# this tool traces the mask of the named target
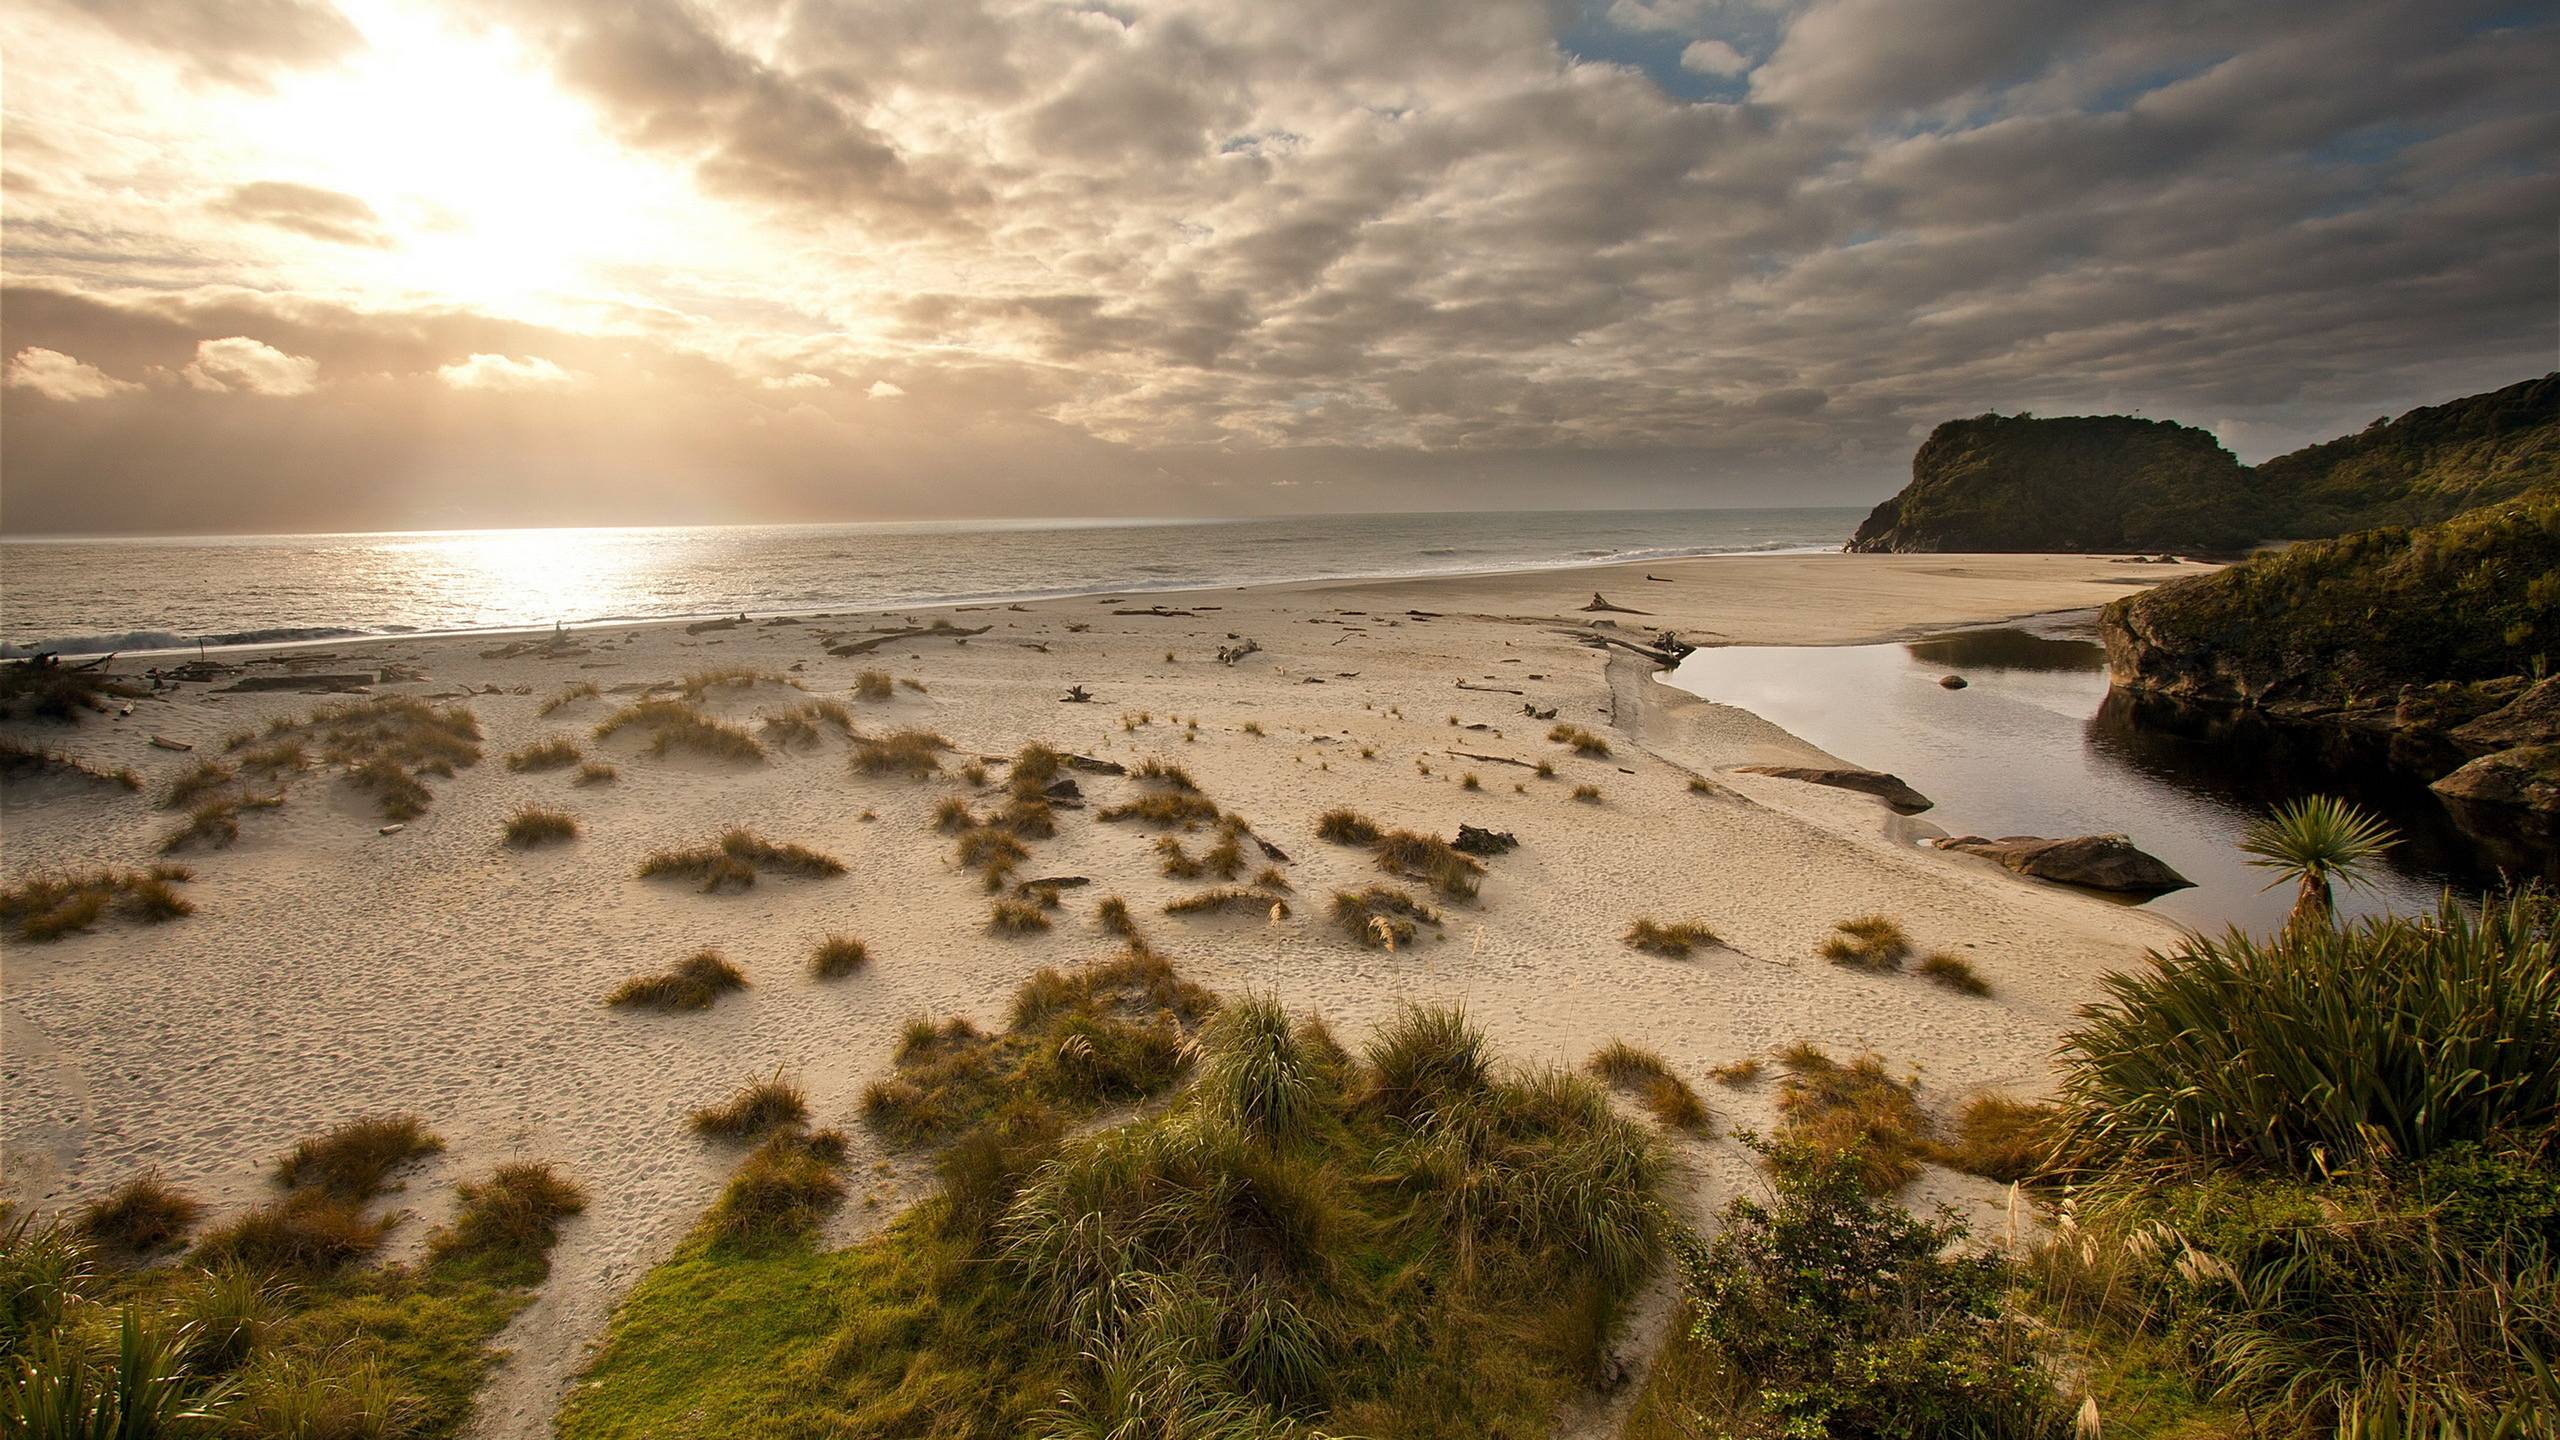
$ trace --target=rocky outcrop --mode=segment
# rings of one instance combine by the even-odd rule
[[[2469,804],[2521,808],[2560,818],[2560,745],[2517,746],[2476,758],[2432,783],[2431,789],[2443,797]]]
[[[1933,802],[1893,774],[1846,767],[1816,767],[1761,765],[1733,767],[1741,773],[1758,774],[1851,790],[1875,796],[1900,813],[1913,814],[1932,808]]]
[[[1846,548],[1854,552],[2070,552],[2172,549],[2234,551],[2245,547],[2264,531],[2262,509],[2248,472],[2210,433],[2173,423],[2113,416],[2048,419],[1986,415],[1939,424],[1914,456],[1911,483],[1868,515]]]
[[[2194,884],[2160,860],[2139,849],[2121,834],[2055,838],[2018,836],[1989,839],[1977,836],[1945,837],[1934,842],[1939,848],[1987,857],[2018,873],[2041,879],[2119,893],[2153,895],[2190,887]]]
[[[2502,707],[2449,729],[2448,738],[2469,752],[2489,752],[2509,747],[2560,744],[2560,675],[2538,681]]]

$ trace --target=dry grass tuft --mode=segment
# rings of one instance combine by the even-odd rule
[[[1783,1136],[1800,1139],[1828,1152],[1855,1154],[1862,1181],[1873,1194],[1896,1191],[1918,1175],[1922,1160],[1932,1157],[1932,1122],[1916,1101],[1917,1080],[1893,1078],[1879,1055],[1866,1054],[1844,1066],[1813,1046],[1800,1044],[1781,1052],[1780,1063],[1787,1072],[1778,1096]]]
[[[577,682],[566,687],[543,701],[537,709],[537,717],[547,717],[581,699],[601,698],[601,690],[592,682]]]
[[[563,768],[581,761],[583,752],[576,742],[565,736],[557,736],[522,747],[506,756],[504,762],[509,771],[528,772]]]
[[[673,876],[699,880],[705,893],[715,893],[726,887],[746,888],[752,886],[760,873],[778,873],[813,878],[842,875],[847,867],[834,857],[796,844],[772,841],[742,827],[731,827],[709,844],[685,850],[661,849],[645,857],[638,872],[641,878]]]
[[[1674,1073],[1658,1053],[1614,1040],[1593,1055],[1585,1067],[1615,1089],[1633,1094],[1664,1126],[1702,1135],[1712,1133],[1712,1122],[1707,1108],[1691,1086]]]
[[[1482,862],[1435,836],[1397,829],[1382,834],[1374,841],[1380,868],[1400,877],[1422,880],[1443,900],[1460,901],[1476,898],[1485,868]]]
[[[1659,923],[1649,918],[1638,918],[1623,936],[1624,943],[1643,952],[1675,958],[1686,958],[1697,948],[1722,944],[1719,936],[1707,925],[1697,922]]]
[[[1256,876],[1252,884],[1263,889],[1281,894],[1294,893],[1294,886],[1285,872],[1276,865],[1265,866]]]
[[[1097,924],[1107,933],[1126,940],[1137,941],[1139,936],[1130,907],[1123,898],[1115,895],[1105,897],[1098,903],[1096,913]]]
[[[819,979],[835,979],[851,975],[869,965],[868,949],[862,941],[852,936],[838,932],[825,935],[811,953],[810,974]]]
[[[918,779],[930,777],[940,771],[939,753],[953,749],[950,740],[935,732],[913,728],[896,731],[884,736],[857,738],[852,763],[857,771],[870,775],[901,774]]]
[[[744,974],[715,950],[706,948],[692,955],[670,971],[629,978],[607,996],[608,1005],[641,1007],[667,1011],[698,1010],[710,1008],[722,995],[748,986]]]
[[[143,870],[46,871],[29,875],[16,885],[0,891],[0,924],[12,928],[20,940],[43,943],[89,929],[111,913],[138,923],[157,924],[193,913],[193,905],[174,891],[173,884],[193,878],[185,866],[162,864]]]
[[[336,1200],[360,1204],[381,1194],[390,1175],[409,1163],[444,1150],[444,1141],[426,1129],[421,1118],[408,1113],[353,1120],[319,1136],[305,1139],[276,1163],[276,1180],[288,1189],[318,1192]]]
[[[237,777],[232,765],[209,758],[199,760],[171,780],[162,790],[155,802],[163,810],[188,809],[209,795],[215,795]]]
[[[1374,821],[1352,809],[1342,807],[1329,810],[1319,817],[1317,831],[1319,838],[1341,845],[1363,847],[1374,845],[1384,836],[1383,828]]]
[[[965,798],[957,796],[948,796],[938,803],[933,813],[933,827],[941,833],[953,834],[976,829],[980,823]]]
[[[846,1190],[840,1175],[849,1145],[841,1132],[784,1128],[768,1136],[738,1168],[707,1220],[713,1235],[732,1244],[768,1243],[806,1233],[840,1202]]]
[[[273,1204],[256,1207],[201,1237],[190,1258],[210,1270],[233,1267],[263,1275],[324,1275],[340,1269],[380,1248],[394,1221],[392,1217],[368,1218],[361,1203],[337,1199],[315,1191],[298,1191]]]
[[[430,1252],[440,1258],[470,1255],[539,1256],[553,1245],[561,1223],[584,1210],[587,1200],[581,1188],[546,1162],[516,1161],[499,1165],[481,1180],[460,1182],[455,1188],[459,1203],[451,1221],[429,1238]]]
[[[1235,909],[1248,909],[1267,913],[1273,921],[1286,918],[1290,912],[1286,903],[1265,892],[1233,887],[1220,887],[1170,902],[1164,908],[1167,915],[1186,915],[1206,913],[1221,913]]]
[[[520,808],[504,823],[504,842],[509,846],[527,848],[574,839],[579,832],[577,820],[563,812],[529,805]]]
[[[582,764],[573,783],[582,787],[615,782],[619,776],[618,768],[610,763],[598,761],[589,761]]]
[[[1963,994],[1974,996],[1989,995],[1991,987],[1967,960],[1950,952],[1938,951],[1925,956],[1915,969],[1919,974],[1935,983]]]
[[[866,701],[885,701],[894,697],[894,680],[890,672],[874,669],[867,669],[858,673],[855,679],[854,692],[857,698]]]
[[[142,786],[141,776],[128,766],[107,772],[61,751],[29,745],[11,737],[0,737],[0,777],[22,779],[51,771],[72,775],[91,782],[113,784],[130,791],[138,791]]]
[[[1601,804],[1603,797],[1599,786],[1585,783],[1577,785],[1572,792],[1571,798],[1579,802],[1593,804]]]
[[[131,1177],[106,1194],[79,1207],[72,1218],[77,1229],[96,1244],[143,1256],[168,1248],[182,1242],[204,1210],[198,1201],[161,1179],[155,1170]]]
[[[851,712],[839,702],[821,698],[806,701],[789,709],[764,716],[759,724],[764,737],[778,748],[815,745],[821,737],[821,727],[833,727],[840,735],[850,738],[855,733]]]
[[[774,1128],[805,1124],[808,1111],[806,1093],[798,1086],[777,1074],[747,1085],[721,1105],[696,1109],[689,1122],[697,1133],[728,1139],[749,1139]]]
[[[252,753],[251,765],[272,770],[299,769],[315,748],[319,762],[343,767],[349,784],[375,797],[382,818],[403,822],[423,813],[434,797],[420,777],[446,777],[479,761],[481,732],[476,716],[465,706],[437,706],[410,696],[380,696],[322,706],[299,720],[279,719],[267,726],[265,748]]]
[[[1592,758],[1609,758],[1613,752],[1605,738],[1596,733],[1576,725],[1565,723],[1553,726],[1548,736],[1549,741],[1569,745],[1577,754]]]
[[[1764,1072],[1764,1063],[1757,1055],[1747,1057],[1711,1068],[1709,1075],[1719,1083],[1731,1087],[1743,1087],[1757,1082]]]
[[[1190,829],[1219,819],[1220,811],[1216,805],[1196,793],[1178,790],[1147,795],[1126,804],[1106,808],[1097,813],[1099,820],[1110,822],[1132,819],[1163,829]]]
[[[690,702],[664,699],[645,699],[624,707],[598,724],[594,733],[598,739],[608,738],[624,729],[638,729],[650,735],[646,753],[661,758],[679,748],[720,759],[760,764],[766,757],[765,747],[745,730],[712,717]]]
[[[1332,903],[1333,918],[1349,937],[1366,948],[1396,951],[1415,942],[1421,925],[1440,926],[1441,918],[1436,911],[1398,890],[1384,885],[1372,885],[1362,890],[1337,892]]]
[[[2053,1166],[2059,1112],[2053,1105],[2022,1102],[1986,1093],[1967,1102],[1954,1121],[1955,1139],[1932,1148],[1932,1158],[1948,1167],[2005,1183],[2034,1181]]]
[[[1840,922],[1835,928],[1835,933],[1819,946],[1818,953],[1833,962],[1873,971],[1896,971],[1914,947],[1908,934],[1896,921],[1881,915],[1868,915]]]
[[[759,685],[771,685],[797,689],[806,688],[797,680],[782,674],[740,666],[731,666],[698,671],[686,676],[678,687],[687,700],[699,701],[712,691],[726,689],[749,689]]]
[[[1037,933],[1050,929],[1052,922],[1042,906],[1033,901],[1018,899],[1003,899],[995,902],[991,908],[989,927],[995,933],[1017,935]]]
[[[1132,777],[1142,783],[1159,784],[1184,793],[1196,793],[1200,788],[1183,767],[1151,757],[1141,762],[1131,773]],[[1196,720],[1191,723],[1191,728],[1196,728]]]
[[[191,809],[183,822],[164,835],[158,848],[161,853],[166,854],[201,845],[207,848],[226,848],[240,838],[239,815],[245,812],[270,810],[282,807],[285,797],[281,792],[266,794],[240,794],[218,795],[200,801]]]

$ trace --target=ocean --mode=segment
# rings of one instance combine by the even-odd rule
[[[1715,554],[1834,550],[1865,512],[1855,507],[1342,515],[1227,520],[958,522],[506,530],[324,535],[0,540],[0,654],[137,652],[219,645],[726,615],[848,610],[1296,581],[1502,571]]]

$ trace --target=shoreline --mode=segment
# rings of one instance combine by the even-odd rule
[[[1933,1103],[2041,1087],[2054,1040],[2105,971],[2133,964],[2162,933],[2147,916],[1901,844],[1869,797],[1729,770],[1811,748],[1760,718],[1658,686],[1622,704],[1616,678],[1651,668],[1588,637],[1665,628],[1721,643],[1844,643],[2080,608],[2123,592],[2124,570],[2092,557],[1725,555],[1474,576],[1212,588],[1125,616],[1100,597],[894,612],[991,627],[973,638],[921,634],[851,659],[828,656],[819,625],[759,623],[692,637],[670,622],[574,631],[562,653],[482,657],[482,637],[393,637],[339,646],[427,673],[379,694],[460,696],[485,731],[481,763],[430,783],[428,810],[387,836],[369,800],[323,770],[302,773],[281,810],[245,817],[236,846],[186,853],[196,914],[160,928],[112,924],[48,945],[7,943],[6,1194],[48,1211],[153,1167],[225,1216],[266,1195],[266,1161],[306,1134],[364,1112],[416,1110],[451,1146],[409,1176],[394,1257],[449,1211],[453,1182],[510,1155],[556,1159],[594,1194],[555,1252],[553,1279],[500,1343],[516,1355],[484,1389],[475,1436],[538,1437],[622,1294],[672,1249],[724,1180],[730,1157],[692,1136],[683,1117],[756,1074],[796,1075],[819,1122],[847,1128],[864,1197],[830,1224],[830,1244],[855,1239],[926,1191],[930,1174],[859,1124],[858,1095],[885,1071],[908,1016],[960,1014],[991,1023],[1028,973],[1101,955],[1091,896],[1124,895],[1151,939],[1196,982],[1325,1015],[1353,1042],[1405,1001],[1465,1004],[1516,1061],[1573,1065],[1613,1038],[1657,1048],[1685,1076],[1801,1040],[1920,1067]],[[744,666],[797,683],[714,693],[706,708],[736,724],[813,697],[844,697],[864,729],[932,728],[968,754],[1008,754],[1032,739],[1121,763],[1172,762],[1285,850],[1302,914],[1283,923],[1166,915],[1193,888],[1163,874],[1151,830],[1065,813],[1031,873],[1093,876],[1049,933],[1015,939],[988,932],[986,893],[932,827],[934,805],[971,787],[850,774],[835,737],[752,764],[648,754],[591,730],[621,700],[713,666]],[[193,686],[75,729],[10,725],[8,734],[144,774],[140,796],[46,778],[9,786],[7,866],[142,863],[173,819],[150,796],[234,733],[330,700],[290,690],[217,695]],[[1522,848],[1492,861],[1479,899],[1450,907],[1444,938],[1396,955],[1359,948],[1322,918],[1325,896],[1382,879],[1371,857],[1318,839],[1316,815],[1337,804],[1440,834],[1461,821],[1516,833]],[[739,823],[846,859],[843,879],[777,879],[722,897],[634,877],[641,856]],[[1820,963],[1813,948],[1840,918],[1893,913],[1922,940],[1970,957],[1996,987],[1988,1000]],[[747,970],[750,989],[698,1015],[640,1018],[601,1004],[611,985],[708,943]],[[1729,1142],[1678,1141],[1702,1215],[1755,1180],[1750,1157]],[[563,735],[622,774],[593,790],[499,763],[509,751]],[[1637,953],[1618,938],[1637,916],[1710,922],[1725,946],[1685,962]],[[560,804],[582,827],[570,844],[517,852],[496,837],[522,803]],[[833,928],[859,934],[877,958],[850,980],[810,979],[805,948]],[[1767,1089],[1714,1090],[1725,1133],[1773,1121]],[[1989,1214],[1997,1187],[1935,1172],[1913,1192]],[[1612,753],[1577,756],[1524,706],[1604,734]],[[870,702],[849,689],[864,668],[923,682]],[[616,693],[539,716],[541,700],[580,680]],[[1131,781],[1086,777],[1097,807],[1135,794]],[[1261,647],[1232,666],[1213,657],[1234,635]],[[1593,589],[1641,615],[1587,613]],[[151,749],[153,733],[197,746],[191,755]],[[1092,705],[1060,704],[1070,682],[1095,692]]]

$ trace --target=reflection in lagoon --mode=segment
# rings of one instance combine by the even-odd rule
[[[2279,801],[2310,793],[2338,794],[2389,818],[2403,838],[2368,890],[2342,892],[2340,908],[2349,914],[2430,909],[2445,886],[2474,891],[2506,874],[2560,879],[2560,856],[2548,834],[2521,833],[2507,816],[2474,817],[2468,830],[2425,785],[2440,768],[2394,763],[2389,738],[2270,722],[2250,714],[2111,691],[2089,617],[1954,633],[1903,644],[1836,647],[1730,647],[1698,651],[1666,678],[1684,690],[1753,712],[1852,764],[1895,772],[1938,803],[1920,819],[1955,834],[2062,836],[2120,832],[2197,883],[2148,906],[2197,929],[2236,924],[2264,931],[2282,923],[2291,889],[2266,890],[2269,872],[2246,865],[2235,843],[2246,824]],[[1937,683],[1951,673],[1968,680],[1961,690]]]

